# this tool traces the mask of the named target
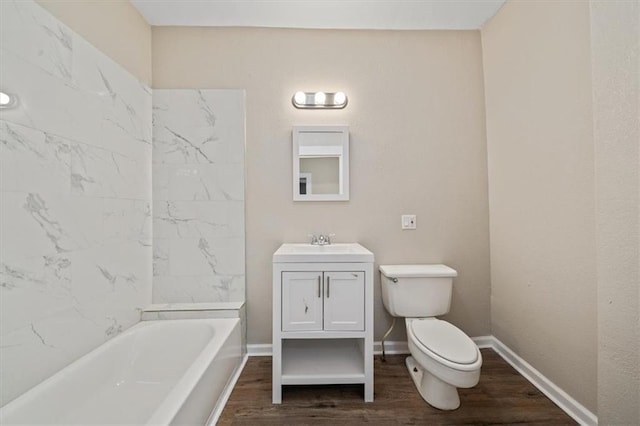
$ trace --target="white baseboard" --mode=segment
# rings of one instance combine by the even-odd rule
[[[272,344],[247,344],[247,355],[251,357],[252,356],[272,356]]]
[[[481,349],[488,348],[493,348],[493,345],[494,337],[490,335],[488,336],[483,336],[473,337],[472,339],[477,346]]]
[[[543,393],[564,411],[581,425],[598,425],[597,417],[585,407],[556,385],[550,380],[514,352],[495,337],[491,336],[492,340],[492,349],[498,354],[524,377]]]
[[[490,334],[489,336],[480,336],[472,338],[479,348],[491,348],[538,389],[570,416],[580,424],[590,426],[598,424],[597,416],[569,395],[500,341]],[[387,341],[385,345],[385,353],[390,355],[395,354],[409,354],[407,341]],[[251,344],[247,346],[248,356],[272,356],[272,344]],[[381,342],[374,342],[374,355],[380,355],[382,351]]]
[[[385,354],[391,355],[400,354],[409,354],[408,346],[406,341],[385,341],[384,348],[385,346]],[[374,355],[382,355],[382,346],[381,342],[377,341],[378,342],[374,342]]]

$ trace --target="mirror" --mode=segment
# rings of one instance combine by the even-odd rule
[[[349,139],[348,126],[294,126],[293,131],[293,201],[342,201],[349,200]]]

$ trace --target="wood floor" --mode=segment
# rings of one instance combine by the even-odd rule
[[[217,425],[328,425],[343,426],[363,424],[386,425],[525,424],[532,425],[577,424],[517,372],[498,355],[490,349],[482,349],[483,363],[479,385],[471,389],[459,389],[461,407],[455,411],[445,412],[430,407],[418,394],[404,364],[405,355],[387,356],[386,363],[381,362],[379,355],[375,359],[375,399],[373,403],[363,403],[363,385],[287,386],[283,387],[283,401],[281,405],[271,405],[271,357],[250,357]]]

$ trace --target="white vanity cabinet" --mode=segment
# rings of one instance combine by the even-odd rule
[[[283,271],[282,276],[282,331],[335,331],[339,330],[348,331],[364,331],[365,309],[365,292],[364,271],[351,271],[347,272],[333,271],[314,271],[310,272],[302,271]]]
[[[273,255],[273,403],[282,403],[282,385],[363,383],[364,387],[364,401],[373,401],[373,254],[359,244],[335,244],[327,246],[313,246],[306,244],[283,244]]]

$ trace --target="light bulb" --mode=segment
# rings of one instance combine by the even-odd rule
[[[304,105],[306,102],[306,95],[304,92],[300,91],[299,91],[295,93],[294,98],[295,103],[299,105]]]
[[[10,105],[12,102],[12,98],[9,94],[2,92],[0,92],[0,106],[4,107]]]
[[[345,103],[346,99],[346,97],[345,93],[340,91],[341,92],[336,92],[334,96],[334,105],[342,105]]]
[[[316,92],[314,96],[314,101],[316,105],[324,105],[326,100],[326,96],[324,92]]]

